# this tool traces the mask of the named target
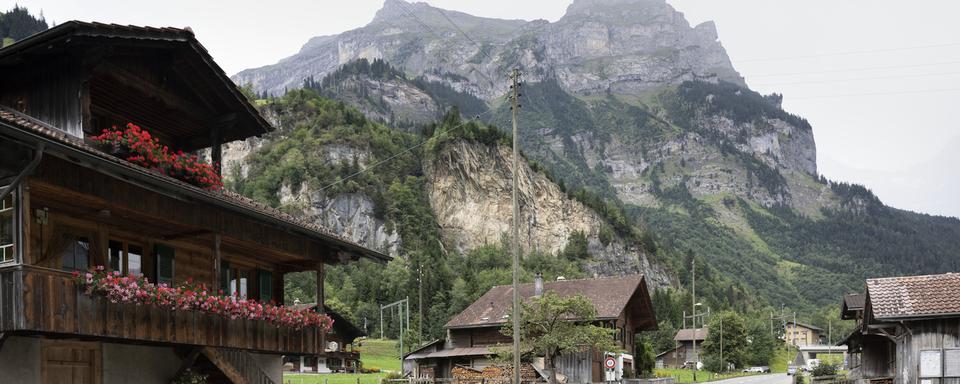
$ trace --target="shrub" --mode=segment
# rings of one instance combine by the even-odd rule
[[[831,376],[836,375],[837,371],[837,366],[833,364],[829,363],[821,363],[814,368],[811,373],[813,377],[826,376]]]

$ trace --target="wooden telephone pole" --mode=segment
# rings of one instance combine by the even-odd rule
[[[519,205],[518,200],[519,168],[518,127],[519,99],[520,95],[519,90],[521,85],[520,78],[520,73],[518,69],[513,69],[510,76],[511,84],[511,98],[513,153],[513,183],[512,187],[513,225],[512,245],[513,257],[512,267],[513,307],[512,321],[513,327],[513,384],[521,384],[520,353],[520,327],[521,307],[519,289],[519,264],[520,254],[519,231]]]

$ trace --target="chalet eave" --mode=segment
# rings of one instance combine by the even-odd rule
[[[226,209],[271,224],[288,232],[320,240],[332,245],[334,249],[349,255],[351,259],[367,258],[379,262],[390,261],[390,256],[351,243],[331,235],[309,229],[301,225],[276,217],[227,199],[217,197],[211,193],[133,165],[105,154],[101,154],[82,149],[75,144],[69,144],[23,128],[0,121],[0,128],[3,128],[2,134],[30,147],[36,147],[41,143],[45,144],[44,153],[86,167],[91,168],[115,178],[143,187],[182,201],[194,201]],[[335,263],[345,261],[333,259],[328,261]]]
[[[507,324],[507,321],[502,321],[500,322],[492,323],[474,324],[458,326],[445,326],[445,329],[473,329],[478,328],[499,327]],[[591,321],[607,321],[618,320],[620,317],[596,317]],[[585,321],[582,319],[569,319],[566,321]]]

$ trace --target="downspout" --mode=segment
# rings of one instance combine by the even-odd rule
[[[5,187],[0,192],[0,201],[6,198],[19,183],[23,178],[32,173],[39,164],[42,159],[43,155],[44,143],[41,142],[37,145],[35,154],[33,159],[26,167],[26,168],[17,175],[10,184]]]

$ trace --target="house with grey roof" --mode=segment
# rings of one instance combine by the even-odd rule
[[[408,354],[404,359],[405,374],[418,378],[444,379],[451,378],[458,367],[480,371],[493,364],[498,345],[507,348],[512,344],[512,340],[500,333],[500,328],[509,321],[512,310],[513,286],[505,285],[492,288],[446,324],[447,336],[445,340],[438,340]],[[614,330],[616,345],[629,353],[615,354],[618,377],[634,369],[632,353],[635,347],[634,336],[640,331],[656,329],[657,325],[646,283],[643,274],[620,277],[543,282],[538,279],[536,283],[520,284],[519,289],[522,300],[527,301],[550,290],[561,297],[582,295],[593,303],[596,313],[594,320],[597,324]],[[588,383],[605,381],[605,372],[602,364],[608,351],[591,351],[562,355],[556,362],[557,372],[566,377],[566,383]],[[539,368],[534,361],[533,368]]]
[[[848,346],[851,355],[849,377],[857,383],[910,383],[937,384],[960,383],[960,286],[960,273],[868,279],[863,297],[862,315],[855,330],[839,344]],[[842,317],[849,318],[857,312],[856,298],[845,299]]]

